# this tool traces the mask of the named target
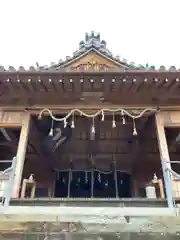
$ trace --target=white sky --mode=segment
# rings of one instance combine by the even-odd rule
[[[101,33],[101,39],[106,40],[108,48],[112,51],[114,55],[119,55],[123,58],[126,58],[129,62],[133,61],[138,64],[144,64],[148,63],[156,66],[163,65],[167,66],[174,65],[180,68],[180,0],[91,0],[89,1],[77,0],[0,0],[0,64],[5,66],[12,65],[16,67],[22,65],[26,67],[33,65],[38,61],[41,64],[48,64],[51,62],[56,62],[60,59],[72,54],[78,47],[79,41],[84,39],[84,33],[93,30]]]

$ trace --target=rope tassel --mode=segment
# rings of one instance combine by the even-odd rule
[[[49,136],[53,136],[53,132],[54,124],[54,120],[52,118],[51,130],[50,128]]]
[[[133,117],[133,136],[137,136],[138,135],[135,122],[135,119]]]

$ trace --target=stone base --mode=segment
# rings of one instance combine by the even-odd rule
[[[12,233],[8,233],[0,234],[0,240],[156,240],[154,239],[163,240],[179,240],[180,238],[180,234],[178,233],[174,234],[162,233],[130,233],[104,234],[91,234],[85,233],[87,234],[83,234],[67,233],[69,232],[63,233],[42,232],[36,233],[31,232],[25,231],[27,232],[14,234]]]
[[[148,233],[146,234],[157,233],[159,237],[161,235],[173,234],[176,235],[180,230],[180,218],[178,209],[160,208],[133,208],[107,207],[105,208],[99,207],[40,207],[36,206],[32,207],[25,207],[12,206],[8,207],[0,207],[0,233],[19,233],[40,234],[47,232],[54,234],[67,232],[71,232],[75,235],[94,234],[112,234],[112,236],[123,233]]]

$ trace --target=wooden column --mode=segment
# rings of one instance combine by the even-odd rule
[[[165,133],[164,124],[164,119],[160,112],[155,115],[155,119],[157,135],[158,142],[160,154],[162,167],[166,194],[168,205],[169,208],[173,208],[174,207],[173,204],[172,192],[171,183],[171,177],[168,171],[167,172],[167,168],[171,168],[171,166],[169,154],[167,142]]]
[[[28,139],[29,130],[30,122],[30,114],[25,112],[22,120],[22,124],[20,136],[19,141],[16,158],[15,174],[13,186],[13,192],[12,196],[13,198],[17,198],[19,197],[19,193],[21,182],[22,177],[23,169],[25,158],[27,145]]]
[[[166,137],[165,133],[164,124],[164,120],[163,116],[160,112],[155,115],[156,126],[157,136],[157,137],[159,148],[160,155],[161,157],[161,161],[163,160],[167,160],[165,161],[168,162],[167,165],[168,168],[171,168],[169,153]]]

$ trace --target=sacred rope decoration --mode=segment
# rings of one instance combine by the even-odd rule
[[[44,108],[46,109],[41,110],[38,118],[41,119],[43,114],[46,112],[49,114],[52,119],[52,124],[51,129],[49,135],[52,136],[53,134],[53,129],[54,121],[64,122],[64,128],[66,128],[68,124],[68,119],[71,118],[71,128],[75,128],[75,121],[74,117],[76,113],[79,113],[80,116],[82,116],[93,119],[92,120],[92,125],[91,130],[92,134],[95,134],[95,126],[94,121],[97,116],[101,115],[101,121],[104,121],[105,119],[105,113],[110,112],[112,113],[112,128],[116,128],[115,113],[116,115],[119,111],[122,119],[122,123],[124,124],[126,123],[125,116],[130,116],[128,117],[132,118],[133,126],[133,135],[135,136],[139,134],[137,132],[135,120],[142,117],[145,113],[150,112],[155,112],[158,110],[153,108],[148,108],[144,109],[141,113],[136,115],[132,115],[131,113],[126,110],[121,108],[113,109],[104,108],[99,110],[93,114],[88,114],[79,109],[72,109],[65,117],[61,118],[57,118],[50,109]]]

